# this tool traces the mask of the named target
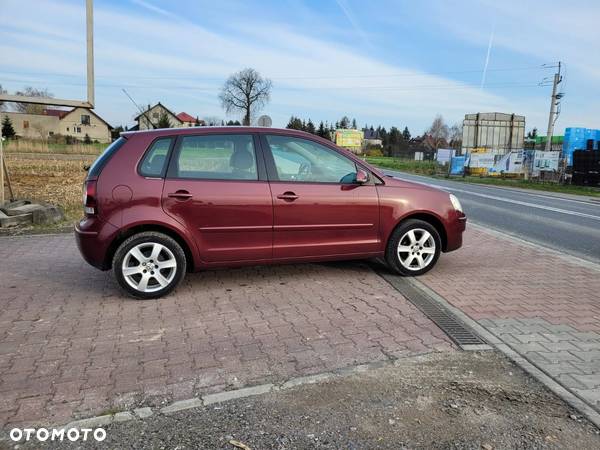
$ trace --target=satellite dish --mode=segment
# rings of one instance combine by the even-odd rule
[[[267,115],[263,115],[258,118],[258,126],[265,127],[271,127],[272,123],[272,119]]]

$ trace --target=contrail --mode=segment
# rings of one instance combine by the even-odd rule
[[[336,0],[337,4],[344,14],[354,29],[359,35],[363,41],[368,45],[366,46],[373,47],[367,35],[361,27],[350,10],[348,6],[344,0]]]
[[[483,71],[480,89],[484,90],[483,89],[485,84],[487,72],[488,67],[490,58],[491,51],[493,44],[494,37],[495,31],[495,20],[492,26],[492,29],[489,40],[486,58]]]

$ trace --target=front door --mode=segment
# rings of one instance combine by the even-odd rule
[[[356,184],[357,167],[354,161],[333,149],[311,140],[286,135],[267,135],[262,137],[263,146],[268,150],[265,155],[270,179],[274,210],[273,255],[274,259],[323,257],[340,255],[357,256],[377,252],[380,246],[379,233],[379,201],[374,183]]]
[[[249,134],[208,134],[180,136],[169,165],[163,191],[163,209],[192,232],[199,248],[201,259],[209,263],[244,261],[269,261],[272,257],[272,239],[273,207],[269,185],[266,179],[263,158],[257,151],[254,135]]]

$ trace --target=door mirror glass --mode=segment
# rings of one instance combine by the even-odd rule
[[[356,173],[356,183],[359,184],[365,184],[369,182],[369,173],[364,170],[359,168]]]

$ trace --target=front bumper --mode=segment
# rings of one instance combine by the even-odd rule
[[[113,240],[118,233],[118,229],[112,225],[94,217],[87,217],[76,223],[74,231],[77,245],[82,256],[87,263],[101,270],[106,270],[110,268],[107,256],[110,245]]]
[[[447,239],[446,248],[443,250],[446,252],[450,252],[458,249],[462,246],[463,240],[463,234],[466,228],[467,218],[465,214],[461,212],[456,211],[454,215],[449,222],[446,230],[447,232]]]

